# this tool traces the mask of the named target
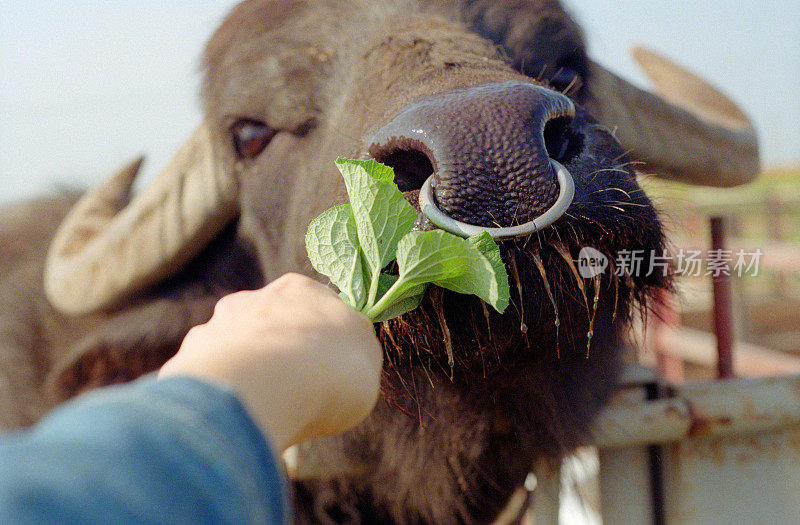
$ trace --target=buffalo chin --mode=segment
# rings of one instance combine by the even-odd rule
[[[414,388],[419,382],[438,383],[457,392],[473,403],[481,396],[503,401],[485,408],[515,422],[517,432],[536,441],[540,449],[556,456],[574,447],[587,432],[592,417],[614,387],[620,363],[620,341],[636,310],[644,315],[655,291],[668,286],[668,276],[646,280],[630,276],[619,277],[612,269],[592,279],[581,278],[574,263],[581,248],[533,238],[502,243],[502,252],[509,274],[511,302],[504,314],[499,314],[479,299],[432,287],[418,309],[381,324],[378,330],[386,361],[383,388],[385,400],[420,421],[426,417]]]

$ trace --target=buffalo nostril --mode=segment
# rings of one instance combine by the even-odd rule
[[[425,181],[433,174],[435,169],[430,154],[425,146],[420,143],[406,139],[396,139],[381,147],[371,147],[369,153],[375,160],[393,168],[395,182],[400,190],[404,192],[419,190]]]
[[[564,161],[579,152],[581,140],[575,134],[572,117],[576,112],[569,98],[544,87],[517,81],[488,83],[420,98],[402,110],[371,136],[369,152],[374,158],[393,167],[398,185],[404,192],[419,189],[428,176],[433,175],[434,202],[442,212],[461,222],[482,226],[510,226],[531,221],[553,205],[560,191],[550,161]]]
[[[582,147],[582,136],[572,131],[571,126],[572,118],[569,116],[561,116],[550,120],[545,123],[542,133],[544,140],[545,148],[549,157],[563,164],[567,162],[581,151]]]

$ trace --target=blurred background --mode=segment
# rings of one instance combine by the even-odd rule
[[[67,2],[0,0],[0,203],[50,190],[60,182],[86,187],[91,186],[138,153],[146,153],[145,179],[162,167],[176,147],[199,120],[197,63],[204,42],[236,1],[176,0],[169,2],[150,0],[79,0]],[[759,131],[765,167],[792,167],[800,161],[800,3],[793,0],[726,2],[565,0],[585,30],[592,57],[641,85],[648,85],[627,54],[632,44],[644,44],[714,81],[752,116]]]

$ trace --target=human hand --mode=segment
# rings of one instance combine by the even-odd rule
[[[357,424],[367,416],[377,400],[382,362],[382,352],[369,319],[344,303],[328,288],[307,277],[296,274],[286,274],[260,290],[240,292],[221,298],[210,321],[190,330],[177,354],[160,369],[159,378],[182,375],[193,376],[229,385],[235,390],[250,414],[262,430],[280,450],[307,438],[339,433]]]

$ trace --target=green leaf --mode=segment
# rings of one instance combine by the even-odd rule
[[[453,278],[463,274],[466,269],[466,265],[463,259],[466,244],[464,240],[441,230],[431,231],[411,231],[399,241],[397,251],[397,260],[399,271],[398,279],[373,307],[367,307],[366,314],[373,319],[394,303],[418,293],[418,288],[429,283],[436,284],[437,280]]]
[[[401,299],[392,303],[384,310],[371,320],[376,323],[382,322],[399,316],[417,308],[424,297],[424,292],[425,286],[422,286],[423,292],[412,296]]]
[[[395,286],[399,279],[398,275],[383,273],[380,276],[376,300],[382,299],[388,291],[394,287],[392,300],[396,302],[412,296],[415,296],[423,293],[427,287],[427,283],[423,284],[409,285],[401,282],[402,286]]]
[[[385,273],[381,273],[379,279],[378,290],[376,298],[381,298],[395,283],[397,281],[399,276],[397,275]]]
[[[440,230],[425,232],[411,232],[399,242],[397,257],[400,274],[398,279],[374,307],[368,310],[368,315],[373,316],[393,303],[414,294],[408,290],[428,282],[459,293],[476,295],[494,307],[497,311],[502,313],[508,305],[509,299],[508,277],[497,245],[489,234],[485,232],[465,240]]]
[[[373,159],[364,160],[348,159],[339,157],[336,161],[341,173],[343,167],[349,170],[358,167],[363,168],[369,175],[377,180],[386,180],[392,182],[394,181],[394,172],[392,167],[380,163]]]
[[[424,297],[424,293],[428,285],[425,284],[404,287],[402,291],[393,297],[386,308],[381,310],[372,320],[377,323],[397,317],[418,307]],[[379,282],[377,298],[378,300],[382,299],[389,290],[396,284],[399,279],[398,275],[382,273]]]
[[[467,250],[471,253],[465,257],[467,269],[462,275],[449,279],[436,281],[437,285],[462,294],[474,294],[495,308],[501,314],[509,304],[509,286],[507,272],[500,253],[499,247],[487,232],[466,239]]]
[[[351,202],[328,210],[312,221],[305,239],[310,261],[317,271],[328,276],[341,291],[340,297],[349,304],[365,313],[375,322],[391,319],[418,307],[430,283],[464,294],[475,294],[501,312],[507,307],[509,299],[508,277],[497,245],[486,232],[465,240],[443,231],[410,231],[417,217],[416,211],[405,199],[393,181],[393,170],[372,160],[366,161],[338,159],[336,163],[344,179]],[[381,272],[396,257],[399,276]]]
[[[310,223],[306,236],[306,248],[311,262],[316,271],[329,277],[332,283],[338,287],[344,300],[355,309],[362,309],[366,300],[366,287],[364,281],[362,260],[355,220],[351,205],[344,204],[325,211]]]
[[[346,159],[337,159],[336,164],[344,179],[354,214],[358,238],[370,278],[368,303],[374,301],[377,290],[377,280],[381,270],[394,259],[398,241],[412,228],[418,213],[405,199],[393,181],[393,170],[374,161],[357,161]]]
[[[457,277],[464,274],[467,269],[467,265],[464,258],[467,254],[466,241],[442,230],[424,231],[411,231],[398,243],[397,252],[397,260],[399,271],[399,278],[406,286],[410,286]]]

